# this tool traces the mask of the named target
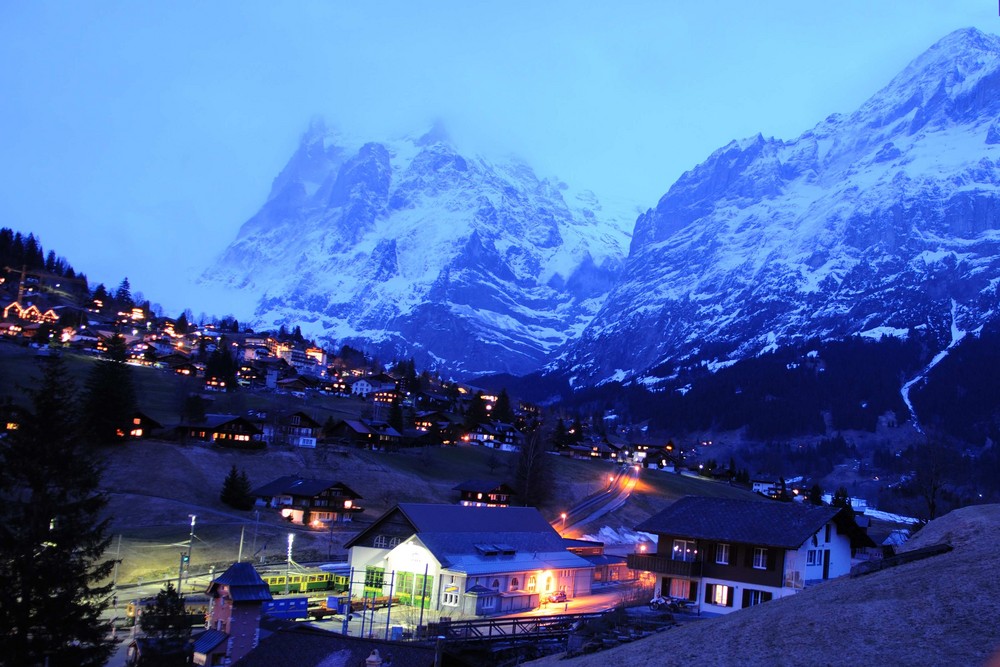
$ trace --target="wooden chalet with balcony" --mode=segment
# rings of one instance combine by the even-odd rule
[[[258,504],[279,510],[282,517],[292,523],[317,528],[322,528],[333,523],[342,523],[351,521],[353,515],[365,511],[357,503],[363,498],[343,483],[326,480],[304,478],[297,475],[292,475],[279,478],[252,491],[251,495],[256,498]]]
[[[656,553],[628,554],[628,568],[651,573],[656,578],[658,590],[662,595],[692,601],[702,612],[723,614],[799,592],[808,582],[828,579],[850,573],[852,548],[872,545],[871,540],[856,524],[849,509],[764,500],[744,500],[688,496],[637,526],[636,530],[655,534],[659,537]]]
[[[265,442],[274,445],[285,445],[297,447],[315,448],[323,426],[304,411],[297,411],[289,413],[276,413],[269,420],[265,415],[259,420],[258,425],[262,431],[262,437]]]
[[[510,499],[516,493],[511,487],[504,483],[495,481],[474,479],[466,481],[452,488],[460,493],[459,504],[467,506],[505,507],[510,506]]]
[[[241,416],[221,414],[206,414],[204,420],[196,422],[184,423],[177,426],[175,430],[182,439],[207,442],[229,447],[257,449],[264,447],[262,439],[262,430],[251,421]]]

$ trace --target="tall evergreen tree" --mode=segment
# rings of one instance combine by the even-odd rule
[[[228,346],[224,337],[220,342],[219,346],[211,353],[206,364],[206,376],[210,377],[214,377],[225,381],[227,389],[232,389],[236,387],[236,374],[238,369],[238,365],[233,355],[230,354],[227,348]]]
[[[124,310],[129,310],[135,305],[128,278],[127,277],[123,279],[115,293],[115,300],[120,308]]]
[[[831,506],[845,508],[851,508],[852,506],[851,499],[845,486],[840,486],[834,493],[831,500]]]
[[[76,389],[60,357],[41,358],[41,376],[36,388],[27,392],[31,405],[30,413],[0,452],[0,580],[0,666],[48,665],[52,667],[104,665],[113,650],[109,623],[100,618],[110,601],[111,583],[101,584],[109,579],[114,561],[102,559],[110,543],[106,520],[100,518],[108,499],[99,491],[100,469],[93,454],[82,441]]]
[[[504,387],[499,394],[492,413],[495,420],[506,423],[513,423],[515,417],[511,405],[510,397]]]
[[[548,499],[551,487],[549,469],[550,465],[545,442],[539,431],[535,431],[527,439],[519,454],[516,471],[516,483],[521,501],[527,506],[538,506],[542,504]]]
[[[184,600],[169,581],[152,603],[146,605],[140,618],[141,630],[153,642],[146,647],[150,654],[155,654],[148,663],[157,667],[182,667],[191,663],[189,659],[193,648],[190,644],[191,632],[191,619],[186,613]]]
[[[468,411],[466,417],[465,424],[467,428],[473,428],[478,425],[489,421],[489,412],[486,408],[486,403],[484,399],[484,395],[482,391],[478,391],[470,402]]]
[[[137,399],[130,368],[125,362],[127,353],[124,338],[117,334],[108,341],[106,354],[103,360],[95,361],[86,380],[86,390],[83,402],[83,417],[89,433],[96,442],[104,444],[120,440],[127,436],[137,407]]]
[[[190,624],[186,613],[183,599],[174,587],[172,582],[168,582],[157,594],[155,600],[144,608],[141,617],[141,627],[146,636],[159,640],[183,643],[190,637]]]
[[[403,411],[401,403],[398,397],[391,402],[387,423],[401,434],[405,426],[405,423]]]
[[[224,480],[220,496],[220,500],[224,503],[236,509],[244,510],[251,509],[253,502],[250,493],[252,489],[250,481],[245,471],[238,471],[234,463],[229,472]]]

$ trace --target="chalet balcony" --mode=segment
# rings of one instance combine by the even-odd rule
[[[627,555],[627,567],[632,570],[647,571],[659,575],[668,575],[686,577],[700,577],[702,570],[702,562],[698,560],[692,561],[674,560],[667,556],[655,554],[640,554],[635,553]]]

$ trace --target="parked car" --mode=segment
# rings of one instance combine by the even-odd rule
[[[547,598],[548,602],[552,603],[567,602],[567,596],[565,591],[560,590],[549,594]]]

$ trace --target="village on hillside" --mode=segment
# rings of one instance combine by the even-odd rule
[[[388,368],[357,349],[326,350],[303,337],[298,329],[255,333],[231,319],[193,323],[186,313],[176,318],[161,317],[131,296],[127,280],[112,294],[101,286],[91,294],[82,280],[50,271],[7,270],[0,287],[3,306],[0,344],[18,346],[38,358],[74,354],[179,379],[187,389],[177,420],[144,407],[141,395],[127,413],[116,414],[109,399],[109,444],[148,439],[248,452],[343,448],[380,454],[425,447],[478,447],[516,454],[535,448],[571,459],[610,463],[606,485],[553,520],[545,518],[519,483],[497,479],[455,480],[453,505],[399,502],[379,516],[355,522],[365,508],[363,495],[342,480],[315,477],[306,470],[249,485],[234,469],[223,488],[223,501],[233,507],[269,513],[297,529],[322,533],[354,523],[358,532],[345,543],[345,561],[322,568],[293,565],[291,532],[285,571],[278,563],[214,563],[206,581],[208,597],[188,594],[183,606],[202,604],[208,620],[186,645],[195,664],[264,664],[278,644],[303,642],[296,620],[340,619],[340,633],[310,635],[322,654],[342,649],[353,634],[372,640],[380,633],[404,643],[381,646],[382,655],[401,654],[434,634],[454,641],[455,655],[463,652],[470,633],[506,631],[494,621],[574,606],[580,623],[625,599],[653,611],[704,618],[723,615],[798,593],[817,583],[846,575],[861,564],[890,558],[906,533],[872,531],[865,500],[823,492],[804,477],[756,476],[713,459],[710,439],[683,444],[648,437],[642,425],[620,424],[611,412],[594,419],[550,419],[542,407],[416,369],[412,360],[394,361]],[[717,484],[719,497],[686,496],[637,526],[636,540],[626,548],[567,533],[567,527],[622,506],[636,489],[642,469]],[[266,401],[237,414],[213,410],[216,400],[233,393],[285,400],[278,409]],[[129,646],[129,665],[145,664],[163,652],[163,645],[139,634]],[[567,616],[527,631],[524,641],[569,637]],[[191,515],[191,536],[181,560],[177,590],[199,576],[189,563],[195,540],[195,516]],[[0,438],[16,432],[25,407],[6,399]],[[345,418],[320,418],[314,407],[342,405]],[[129,619],[134,632],[146,602],[136,599]],[[576,647],[586,653],[606,645],[593,639]],[[376,653],[380,648],[369,642],[351,650]]]

